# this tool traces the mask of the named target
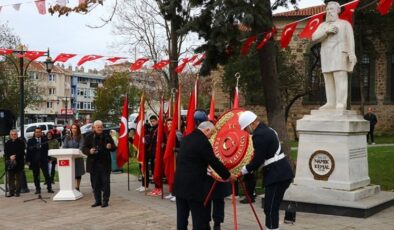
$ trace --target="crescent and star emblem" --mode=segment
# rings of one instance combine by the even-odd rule
[[[293,29],[294,28],[291,27],[287,28],[284,32],[285,37],[287,33],[292,31]]]
[[[121,117],[121,124],[122,124],[124,128],[123,132],[119,138],[122,138],[126,136],[127,134],[127,119],[125,117]]]
[[[318,24],[319,26],[320,20],[319,18],[315,18],[315,19],[311,21],[309,25],[310,29],[311,30],[317,26]]]

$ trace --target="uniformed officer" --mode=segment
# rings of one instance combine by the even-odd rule
[[[263,165],[263,169],[262,170],[265,189],[264,212],[266,216],[266,222],[265,220],[266,229],[279,229],[279,208],[285,192],[289,186],[294,176],[289,163],[281,149],[280,143],[276,131],[268,127],[257,119],[257,115],[250,111],[244,111],[239,118],[239,123],[242,130],[245,130],[252,134],[253,146],[255,155],[251,162],[242,168],[241,173],[244,175],[256,171]]]

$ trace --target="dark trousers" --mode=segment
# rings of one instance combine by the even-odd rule
[[[255,198],[255,190],[257,178],[256,179],[256,174],[255,172],[253,173],[249,173],[244,175],[243,179],[246,189],[246,190],[248,194],[252,200]],[[246,194],[245,195],[246,197]]]
[[[367,134],[367,141],[368,143],[370,138],[372,143],[374,142],[374,126],[370,126],[370,130]]]
[[[21,188],[21,180],[23,171],[21,170],[17,170],[19,171],[8,171],[8,182],[9,190],[10,194],[20,194]]]
[[[176,198],[177,218],[177,230],[187,230],[189,213],[191,210],[193,226],[193,230],[208,230],[210,229],[209,222],[209,208],[204,206],[202,201],[200,202],[190,200],[186,200],[179,197]]]
[[[47,189],[50,190],[52,189],[51,184],[50,175],[49,177],[48,168],[48,164],[46,163],[42,164],[41,164],[38,166],[33,167],[32,169],[34,181],[35,186],[37,191],[41,191],[40,182],[40,168],[44,176],[46,184],[47,184]]]
[[[291,180],[276,183],[265,187],[264,211],[266,217],[265,222],[266,227],[271,229],[275,229],[279,228],[279,208],[286,190],[289,186],[291,182]]]
[[[93,181],[94,195],[96,203],[107,202],[109,201],[110,193],[110,171],[106,170],[105,169],[100,163],[95,163],[92,168],[90,174],[91,172],[91,177]]]
[[[207,206],[208,206],[210,215],[209,218],[209,220],[211,220],[211,216],[215,223],[223,223],[224,221],[224,215],[225,215],[224,211],[225,207],[225,203],[224,198],[219,198],[221,199],[215,199],[211,200]]]

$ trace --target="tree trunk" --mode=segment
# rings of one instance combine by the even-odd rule
[[[179,56],[178,51],[178,36],[176,32],[177,28],[176,24],[175,19],[171,19],[170,34],[170,46],[169,53],[170,63],[169,70],[170,74],[169,85],[170,90],[173,88],[177,89],[178,87],[178,75],[175,71],[175,69],[178,65],[178,60]],[[175,8],[174,6],[174,10],[175,12]]]
[[[262,85],[264,93],[268,121],[270,126],[276,130],[280,138],[282,144],[282,148],[285,154],[289,155],[290,153],[289,139],[286,126],[285,117],[285,112],[284,107],[282,104],[279,87],[279,80],[277,70],[277,50],[273,41],[269,41],[264,48],[259,51],[258,54],[260,63],[261,77],[264,84]]]

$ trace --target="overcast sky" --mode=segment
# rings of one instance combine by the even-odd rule
[[[91,29],[86,25],[101,25],[100,16],[105,18],[110,14],[114,0],[108,0],[104,1],[104,6],[99,5],[93,11],[86,15],[82,15],[73,13],[68,17],[64,16],[60,17],[52,16],[48,13],[45,15],[38,14],[36,7],[32,0],[0,0],[0,6],[3,6],[0,13],[0,23],[8,22],[9,27],[14,29],[15,34],[19,35],[23,43],[27,45],[30,50],[45,50],[49,47],[53,58],[58,54],[62,52],[79,54],[83,55],[92,54],[107,56],[132,56],[123,49],[117,49],[111,46],[117,38],[111,33],[112,29],[110,24],[98,29]],[[299,4],[299,8],[303,8],[310,6],[323,4],[323,0],[301,0]],[[104,63],[104,61],[94,61],[95,63],[87,63],[84,65],[85,69],[95,67],[100,68]],[[30,3],[22,4],[18,12],[11,6],[6,5],[24,2],[32,2]],[[68,6],[72,7],[77,5],[78,0],[69,0]],[[69,63],[74,65],[79,60],[81,56],[70,59]],[[47,0],[47,7],[52,3],[56,2],[56,0]],[[286,11],[286,9],[280,9],[280,11]]]

